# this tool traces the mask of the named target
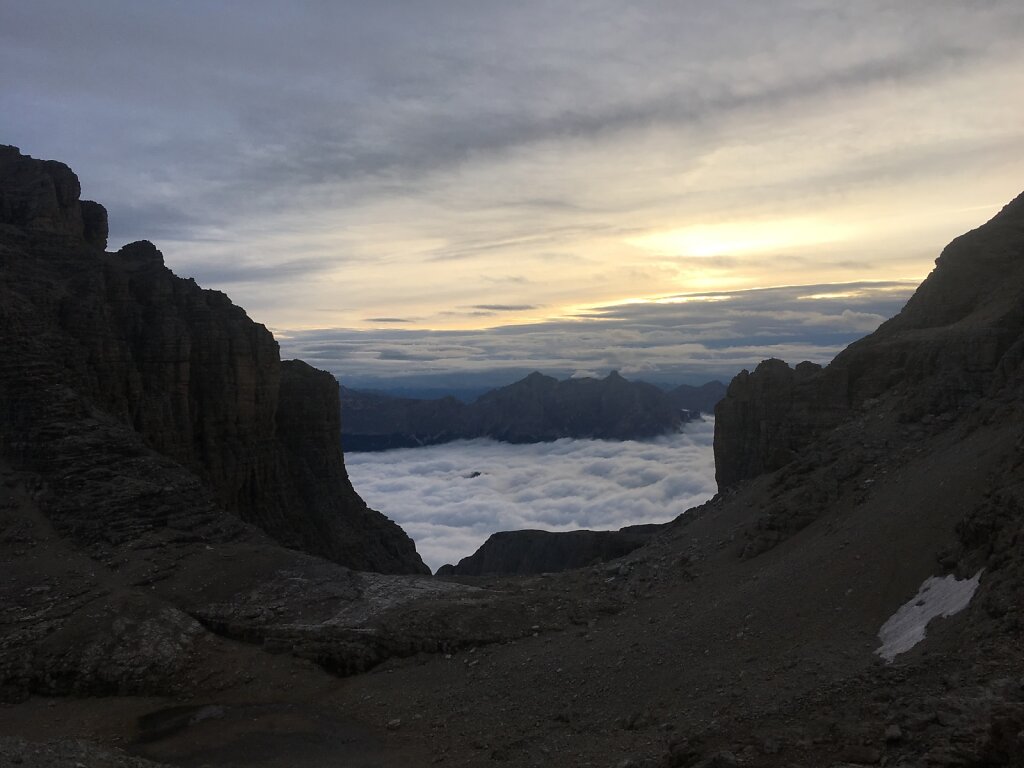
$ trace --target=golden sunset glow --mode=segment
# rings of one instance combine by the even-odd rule
[[[303,7],[215,13],[226,32],[209,37],[209,12],[155,3],[129,18],[107,2],[67,3],[59,16],[44,3],[21,3],[15,20],[0,26],[0,70],[16,88],[0,88],[1,141],[69,163],[83,180],[83,196],[108,204],[111,250],[139,238],[153,240],[174,272],[225,294],[293,346],[314,337],[347,339],[304,350],[329,368],[419,375],[473,359],[472,368],[517,366],[528,371],[542,357],[571,370],[655,366],[651,345],[664,345],[659,369],[723,359],[722,374],[782,349],[761,350],[780,316],[791,324],[778,338],[802,339],[803,355],[826,361],[846,334],[867,333],[898,308],[910,286],[926,277],[944,244],[992,216],[1024,187],[1024,60],[1020,3],[948,3],[925,19],[922,5],[895,3],[882,15],[858,7],[805,2],[739,3],[733,12],[712,4],[525,3],[391,4],[316,4],[334,23],[307,27],[281,21],[303,17]],[[568,350],[589,345],[602,361],[565,363]],[[710,338],[712,326],[725,335],[699,355],[687,339]],[[438,344],[428,354],[418,339],[437,333]],[[751,328],[724,330],[761,311]],[[483,340],[470,352],[462,341],[477,332]],[[181,55],[205,39],[204,56]]]
[[[775,252],[834,243],[849,238],[849,227],[839,222],[818,220],[809,218],[795,218],[778,220],[726,222],[708,225],[697,225],[653,232],[644,236],[628,239],[629,243],[662,256],[685,256],[702,258]]]

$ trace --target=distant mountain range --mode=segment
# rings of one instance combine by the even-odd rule
[[[628,380],[613,371],[605,379],[583,378],[560,380],[535,372],[512,384],[487,392],[471,403],[464,403],[452,396],[429,400],[397,397],[341,387],[343,450],[368,451],[439,444],[459,439],[486,437],[510,443],[546,442],[566,437],[621,440],[648,438],[675,431],[700,413],[712,411],[716,402],[725,394],[726,386],[717,380],[698,387],[683,385],[668,392],[648,383]]]

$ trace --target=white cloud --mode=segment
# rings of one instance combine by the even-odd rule
[[[348,453],[345,460],[354,486],[368,504],[398,522],[416,542],[419,553],[432,569],[472,554],[492,532],[530,528],[557,531],[580,529],[607,530],[635,524],[667,522],[716,493],[712,447],[713,419],[689,423],[681,433],[649,441],[560,440],[552,443],[512,445],[484,439],[378,453]]]

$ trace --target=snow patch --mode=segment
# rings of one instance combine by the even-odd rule
[[[909,650],[925,638],[927,623],[936,616],[949,617],[963,610],[971,601],[980,581],[983,568],[970,579],[958,580],[952,575],[944,577],[930,577],[924,581],[915,597],[899,608],[896,613],[885,622],[877,634],[882,644],[875,652],[888,662],[892,662],[896,656]]]

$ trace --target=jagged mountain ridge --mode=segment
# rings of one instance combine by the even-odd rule
[[[604,379],[582,378],[560,380],[535,372],[512,384],[488,392],[467,405],[451,397],[434,400],[399,398],[341,388],[344,413],[342,439],[345,450],[372,450],[438,444],[454,440],[484,437],[511,443],[545,442],[565,438],[582,438],[620,440],[649,438],[674,431],[701,410],[709,410],[720,387],[722,395],[725,387],[716,381],[699,387],[680,387],[668,393],[644,382],[628,381],[614,371]]]

